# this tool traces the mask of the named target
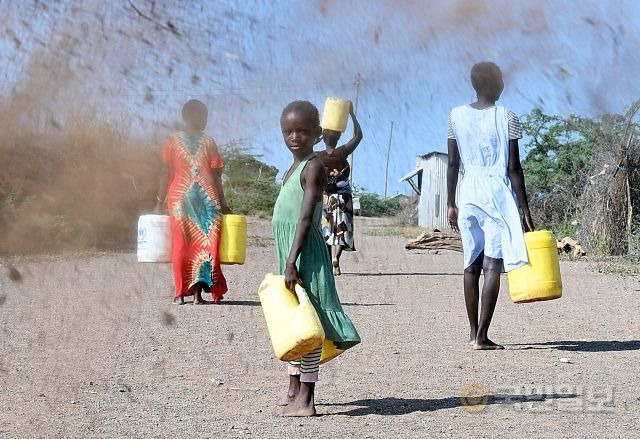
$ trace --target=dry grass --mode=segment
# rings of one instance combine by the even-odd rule
[[[415,238],[426,231],[426,229],[416,226],[407,226],[397,225],[391,226],[391,225],[371,229],[366,231],[366,235],[373,236],[400,236],[406,238]]]
[[[627,256],[628,257],[607,257],[595,258],[592,263],[597,272],[605,274],[618,274],[628,276],[640,276],[640,258]]]
[[[580,239],[598,255],[628,256],[632,257],[640,251],[640,242],[637,231],[639,218],[638,210],[640,203],[640,142],[638,138],[640,131],[635,120],[640,107],[640,101],[637,101],[628,111],[625,117],[625,132],[616,133],[616,142],[603,142],[598,150],[592,155],[590,177],[586,179],[586,186],[579,199]]]

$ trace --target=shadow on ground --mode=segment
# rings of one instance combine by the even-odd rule
[[[374,414],[389,416],[396,416],[419,412],[426,412],[463,407],[472,412],[478,413],[484,410],[487,406],[496,405],[519,404],[541,402],[554,399],[563,399],[576,398],[577,394],[549,394],[529,395],[489,394],[464,398],[455,396],[437,399],[407,399],[391,397],[376,399],[364,399],[341,404],[336,403],[330,404],[316,404],[320,406],[358,406],[358,408],[342,412],[332,413],[330,415],[363,416]]]
[[[248,300],[242,301],[244,300],[223,300],[220,305],[237,306],[252,306],[254,307],[261,306],[261,303],[258,301]]]
[[[243,306],[258,307],[262,305],[259,301],[245,300],[225,300],[221,302],[221,305],[226,306]],[[346,302],[341,304],[344,306],[360,306],[364,307],[381,306],[396,306],[392,303],[362,303],[350,302]]]
[[[393,303],[367,303],[347,302],[343,302],[342,305],[345,306],[360,306],[364,307],[381,306],[395,306],[395,304]]]
[[[462,276],[462,272],[458,273],[440,273],[418,272],[381,272],[377,273],[357,272],[343,272],[341,276],[354,276],[373,277],[396,276]]]
[[[536,343],[522,344],[515,344],[511,346],[518,346],[518,349],[526,350],[529,349],[550,349],[573,352],[605,352],[628,351],[640,350],[640,340],[629,340],[625,341],[609,340],[593,340],[591,341],[552,341]]]

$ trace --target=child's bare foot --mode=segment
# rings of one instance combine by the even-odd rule
[[[278,406],[284,407],[289,405],[295,400],[296,396],[297,395],[292,395],[288,394],[285,398],[278,403]]]
[[[311,417],[316,416],[316,410],[313,401],[309,402],[303,401],[302,398],[297,397],[283,409],[282,414],[283,417]]]
[[[314,401],[314,393],[315,383],[305,383],[300,383],[300,390],[294,399],[282,410],[282,416],[287,417],[311,417],[316,415],[316,411]]]
[[[180,296],[181,297],[175,297],[173,301],[173,304],[176,305],[183,305],[185,304],[184,297]]]
[[[477,332],[472,330],[471,332],[470,330],[470,334],[468,342],[471,346],[474,346],[476,342],[477,334]]]
[[[287,394],[286,398],[281,401],[277,406],[287,406],[293,402],[296,398],[299,392],[300,388],[300,375],[289,375],[290,381],[290,385]]]
[[[497,344],[493,342],[489,339],[488,338],[484,340],[476,340],[474,345],[472,346],[476,350],[503,350],[504,346]]]

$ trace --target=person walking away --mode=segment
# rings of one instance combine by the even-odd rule
[[[348,158],[356,149],[364,136],[351,104],[350,115],[353,121],[354,133],[352,139],[344,145],[336,147],[341,135],[339,131],[324,129],[322,135],[326,149],[316,154],[326,168],[328,176],[328,181],[323,198],[324,213],[322,223],[323,234],[332,258],[332,263],[334,275],[341,275],[340,260],[343,251],[355,251],[353,215],[353,196],[350,181],[350,169]]]
[[[448,199],[448,218],[451,228],[461,234],[464,257],[464,296],[470,328],[469,342],[477,350],[504,349],[489,339],[488,332],[499,294],[501,272],[510,271],[526,264],[528,260],[518,205],[518,201],[523,212],[525,231],[534,231],[534,226],[529,208],[525,187],[524,176],[520,161],[518,141],[522,136],[519,122],[514,113],[496,104],[504,88],[502,73],[495,63],[483,62],[473,66],[471,73],[471,83],[477,94],[476,102],[454,108],[450,113],[448,134],[448,147],[449,161],[447,175]],[[484,275],[480,313],[478,316],[479,296],[479,281],[482,271]],[[463,172],[458,203],[455,198],[460,166]]]

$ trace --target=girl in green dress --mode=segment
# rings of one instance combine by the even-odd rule
[[[325,166],[314,154],[313,147],[321,133],[318,109],[308,101],[294,101],[285,107],[281,116],[281,127],[286,146],[293,155],[293,163],[284,177],[282,187],[274,208],[272,224],[280,273],[284,275],[287,287],[292,291],[297,283],[304,287],[322,323],[326,339],[332,341],[339,350],[347,349],[359,343],[360,338],[349,317],[344,313],[337,294],[330,259],[321,230],[322,206],[323,193],[327,183]],[[286,406],[283,411],[283,416],[314,416],[316,412],[314,402],[314,389],[317,381],[322,348],[318,348],[288,367],[290,382]]]

